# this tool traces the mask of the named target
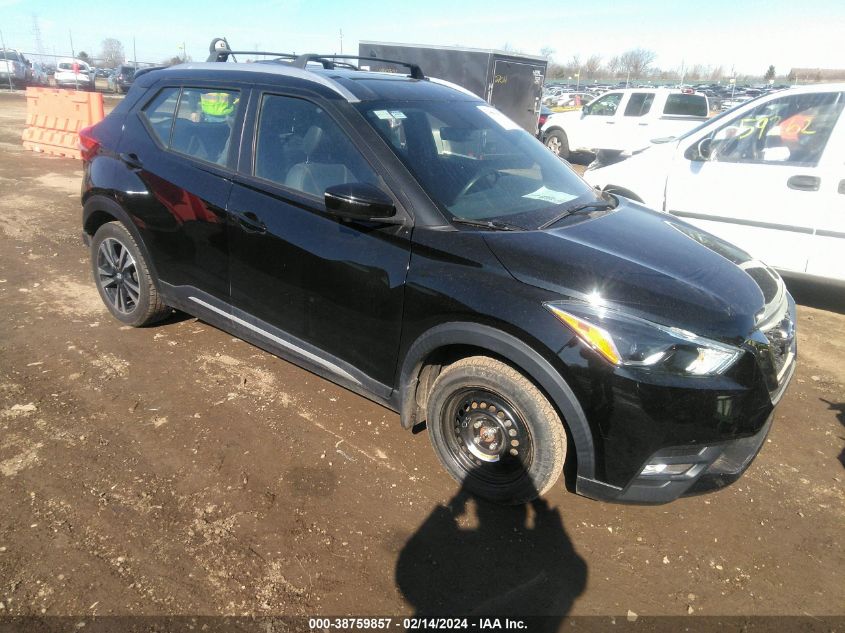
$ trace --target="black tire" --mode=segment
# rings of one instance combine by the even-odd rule
[[[562,130],[556,129],[550,132],[546,135],[544,143],[554,154],[563,159],[568,159],[570,156],[570,150],[566,133]]]
[[[109,222],[101,226],[96,232],[91,243],[91,263],[94,280],[103,302],[115,318],[128,325],[135,327],[142,327],[157,322],[168,316],[172,310],[163,303],[151,276],[147,262],[133,237],[123,225],[117,222]]]
[[[480,497],[500,503],[513,505],[526,503],[546,493],[557,481],[562,471],[566,450],[566,437],[562,422],[551,403],[534,384],[517,370],[498,360],[483,356],[475,356],[462,359],[444,368],[432,386],[427,405],[427,426],[431,443],[438,458],[450,475],[467,490]]]

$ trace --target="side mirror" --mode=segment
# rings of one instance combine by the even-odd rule
[[[393,200],[384,192],[376,186],[366,183],[348,183],[327,187],[324,197],[326,208],[329,212],[344,219],[369,221],[381,221],[395,215],[396,210]]]
[[[582,106],[581,113],[582,111],[582,116],[586,116],[590,114],[590,104],[585,104],[587,105]]]

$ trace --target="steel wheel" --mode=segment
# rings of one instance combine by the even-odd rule
[[[111,306],[121,314],[128,315],[136,310],[140,301],[141,291],[136,262],[129,250],[125,245],[116,239],[109,237],[102,241],[97,252],[97,280]]]
[[[560,155],[562,145],[559,138],[554,135],[547,140],[546,145],[556,156]]]
[[[533,443],[531,433],[514,406],[498,394],[484,389],[473,388],[462,390],[452,395],[446,405],[447,415],[442,416],[441,421],[448,448],[454,460],[467,474],[493,485],[501,485],[518,480],[530,468],[533,457]]]
[[[566,452],[566,438],[562,422],[551,403],[524,374],[499,360],[483,356],[464,357],[444,367],[430,388],[426,410],[429,438],[436,455],[448,473],[467,491],[493,501],[509,504],[525,503],[548,491],[560,476]]]

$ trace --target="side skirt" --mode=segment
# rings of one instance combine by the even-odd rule
[[[373,379],[348,363],[321,350],[211,295],[191,286],[175,286],[159,280],[161,294],[168,305],[195,316],[264,350],[396,412],[399,410],[397,391]]]

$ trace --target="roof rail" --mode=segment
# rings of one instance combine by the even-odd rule
[[[324,69],[333,69],[338,66],[355,70],[361,70],[358,66],[342,60],[355,60],[374,61],[407,67],[411,78],[422,80],[427,78],[418,65],[406,62],[373,57],[365,57],[339,54],[325,55],[311,53],[298,55],[291,53],[284,53],[264,51],[233,51],[225,38],[214,38],[210,44],[208,62],[226,62],[231,55],[235,61],[235,54],[273,56],[277,59],[269,60],[262,60],[262,64],[273,62],[289,64],[295,68],[306,69],[308,62],[320,63]]]
[[[422,80],[426,78],[420,67],[416,64],[401,61],[372,57],[350,55],[338,54],[327,55],[311,54],[305,54],[299,56],[292,64],[297,67],[304,68],[311,61],[321,63],[326,67],[326,62],[332,63],[334,60],[343,59],[349,59],[369,61],[375,61],[403,66],[409,69],[411,78]],[[342,62],[333,62],[347,66],[354,66],[354,65]]]

